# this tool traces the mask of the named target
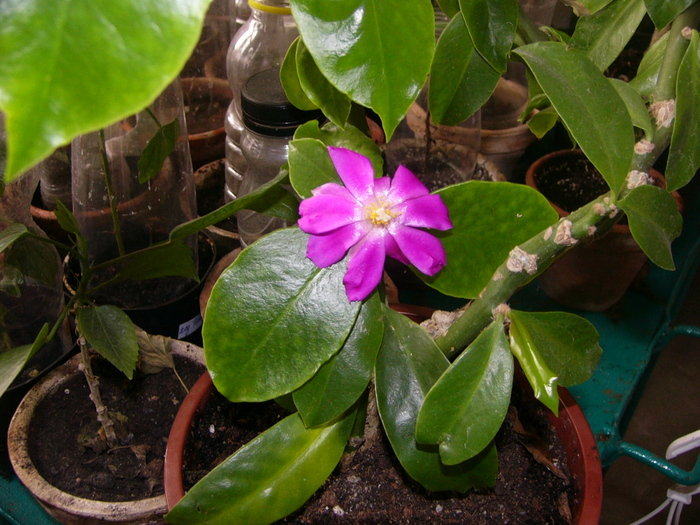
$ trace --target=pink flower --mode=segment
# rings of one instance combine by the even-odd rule
[[[300,206],[299,228],[310,234],[306,255],[319,267],[325,268],[341,260],[350,249],[349,265],[343,281],[349,301],[363,300],[376,288],[382,278],[386,255],[415,267],[424,274],[435,275],[446,263],[446,254],[438,238],[418,228],[445,230],[452,228],[447,209],[439,195],[432,195],[416,176],[403,166],[398,168],[392,179],[385,177],[375,179],[370,159],[346,148],[327,147],[333,163],[345,186],[334,183],[327,183],[315,189],[312,197],[303,200]]]

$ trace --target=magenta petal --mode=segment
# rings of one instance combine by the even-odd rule
[[[301,230],[311,234],[322,234],[330,232],[340,227],[345,226],[362,218],[361,211],[363,210],[358,210],[356,203],[334,195],[316,195],[301,201],[299,208],[300,217],[298,224]]]
[[[357,301],[362,300],[369,296],[382,280],[385,259],[384,232],[380,230],[374,230],[351,251],[349,266],[343,280],[346,288],[346,293],[350,301]]]
[[[354,196],[349,192],[347,188],[339,184],[333,183],[326,183],[312,190],[312,193],[314,196],[319,195],[332,195],[352,201],[355,200]]]
[[[328,146],[328,151],[332,161],[341,179],[347,188],[357,200],[363,201],[373,193],[374,181],[374,171],[369,159],[363,155],[348,149]]]
[[[453,227],[452,223],[449,218],[449,214],[448,209],[440,196],[431,194],[412,199],[402,202],[397,205],[392,207],[392,212],[400,213],[398,221],[405,226],[424,228],[430,228],[440,230],[447,230]]]
[[[392,180],[392,186],[390,194],[390,198],[395,202],[411,199],[429,194],[428,188],[409,170],[401,164],[397,169]]]
[[[391,257],[406,265],[410,265],[410,262],[405,256],[394,239],[392,235],[385,235],[385,246],[386,254]]]
[[[418,270],[427,275],[435,275],[446,263],[446,255],[443,247],[439,239],[432,235],[424,231],[408,227],[398,227],[392,235],[402,253]]]
[[[366,235],[368,230],[367,225],[361,222],[347,225],[325,234],[319,235],[311,235],[308,241],[306,255],[317,266],[323,268],[327,267],[341,260],[349,249]]]

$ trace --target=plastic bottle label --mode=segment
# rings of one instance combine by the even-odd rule
[[[181,339],[191,334],[201,327],[203,322],[202,316],[198,314],[197,316],[186,322],[179,325],[178,330],[178,339]]]

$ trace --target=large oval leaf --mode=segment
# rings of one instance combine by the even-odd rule
[[[475,49],[462,16],[455,16],[443,32],[438,42],[431,70],[429,96],[429,105],[432,119],[437,123],[445,125],[456,125],[467,119],[485,103],[493,92],[501,74],[487,63]]]
[[[551,370],[557,375],[559,384],[565,387],[576,385],[588,380],[593,373],[602,354],[602,350],[598,343],[599,336],[594,326],[587,320],[582,317],[566,312],[528,312],[512,310],[509,315],[519,327],[525,327],[538,351]]]
[[[577,48],[585,53],[601,71],[605,71],[619,55],[636,30],[646,13],[645,5],[643,0],[616,0],[593,15],[581,17],[578,21],[574,32],[569,43],[573,47]]]
[[[502,322],[495,321],[465,350],[428,392],[418,417],[416,431],[416,440],[421,443],[439,445],[441,459],[446,464],[453,465],[474,457],[489,445],[502,425],[509,407],[514,369],[513,359],[504,331]]]
[[[292,5],[293,14],[303,40],[324,76],[342,92],[358,103],[371,108],[381,117],[388,141],[427,79],[435,44],[434,14],[431,2],[427,0],[349,0],[330,2],[326,0],[293,0]]]
[[[203,339],[207,366],[218,390],[232,401],[263,401],[291,392],[307,381],[325,361],[338,351],[350,332],[360,309],[360,302],[348,302],[342,280],[346,268],[342,262],[325,269],[317,268],[305,255],[308,236],[296,227],[272,232],[243,251],[229,268],[223,272],[211,293],[203,325]]]
[[[173,80],[184,65],[197,41],[203,19],[210,0],[194,0],[187,2],[173,2],[169,0],[125,0],[97,3],[92,0],[25,0],[21,2],[3,2],[0,14],[0,106],[5,113],[9,153],[4,180],[9,181],[51,153],[56,147],[69,143],[74,137],[100,128],[144,109]]]
[[[602,73],[584,54],[561,43],[551,42],[537,42],[515,50],[525,61],[576,142],[599,171],[613,191],[617,193],[622,189],[632,160],[634,141],[634,129],[624,103],[616,91]]]
[[[515,34],[519,16],[517,0],[459,0],[462,15],[475,46],[477,50],[492,67],[501,73],[505,72],[507,64],[507,55],[511,48]]]
[[[447,265],[434,277],[420,276],[423,280],[443,293],[456,297],[475,298],[492,277],[495,271],[506,259],[511,250],[558,220],[558,216],[551,206],[539,192],[521,184],[472,181],[442,189],[437,192],[448,207],[454,228],[445,232],[433,232],[440,238],[447,253]]]
[[[662,268],[669,270],[675,270],[671,248],[671,242],[680,234],[682,226],[682,218],[678,210],[676,201],[667,191],[654,186],[646,185],[634,189],[623,199],[618,203],[620,208],[628,215],[630,230],[634,238],[650,260]]]
[[[315,427],[333,420],[353,405],[366,389],[373,373],[376,356],[382,341],[383,325],[381,321],[382,311],[381,302],[376,291],[369,299],[364,302],[352,331],[339,352],[326,362],[311,379],[293,394],[294,403],[307,427]]]
[[[414,437],[419,410],[428,391],[447,368],[449,363],[426,332],[403,316],[385,306],[384,311],[386,320],[384,340],[377,358],[376,371],[376,390],[378,407],[381,419],[393,449],[406,472],[430,491],[455,490],[463,492],[473,487],[493,486],[497,470],[497,455],[494,446],[490,446],[482,453],[468,461],[452,466],[445,465],[441,460],[437,446],[419,445]]]
[[[112,305],[80,307],[76,315],[79,332],[96,351],[131,379],[136,366],[139,349],[135,326],[128,316],[120,309]]]
[[[340,420],[330,425],[316,429],[306,429],[298,414],[292,414],[241,448],[196,484],[166,516],[168,522],[175,525],[202,523],[213,525],[243,524],[248,525],[268,525],[286,516],[301,506],[323,483],[332,472],[340,459],[355,421],[356,411],[351,411]]]
[[[662,29],[668,24],[677,16],[687,8],[698,0],[644,0],[650,17],[658,29]]]
[[[700,167],[700,111],[700,37],[697,31],[693,31],[690,44],[679,68],[676,89],[676,115],[670,147],[668,161],[665,172],[668,190],[676,190],[686,185],[693,177]]]

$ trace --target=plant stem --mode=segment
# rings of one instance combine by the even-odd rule
[[[85,376],[90,392],[90,398],[95,406],[98,420],[102,426],[106,442],[110,448],[114,448],[118,443],[117,437],[114,428],[114,424],[109,415],[107,407],[103,404],[99,388],[99,380],[93,373],[91,365],[91,357],[85,340],[83,336],[79,336],[78,340],[78,344],[80,348],[81,356],[80,368]]]
[[[106,150],[106,142],[103,128],[99,130],[100,149],[100,153],[102,161],[105,179],[106,189],[107,189],[115,237],[119,254],[123,256],[126,253],[124,245],[118,213],[116,196],[113,187],[111,173],[109,166],[109,161]]]

